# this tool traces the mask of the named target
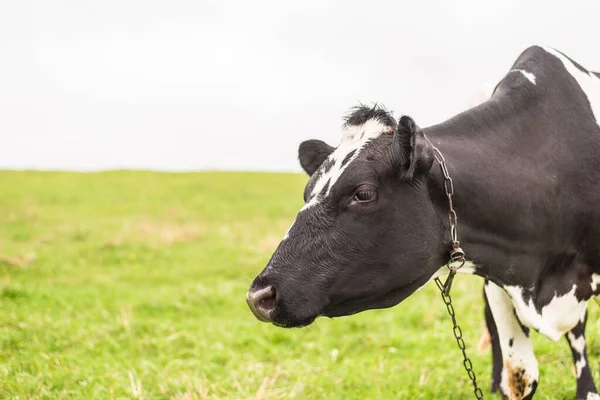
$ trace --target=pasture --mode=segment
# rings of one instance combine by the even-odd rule
[[[254,173],[167,173],[121,171],[89,174],[37,172],[0,172],[0,397],[10,399],[387,399],[470,399],[472,392],[451,328],[451,321],[433,283],[397,307],[336,319],[319,319],[309,328],[286,330],[257,322],[243,300],[252,279],[264,266],[301,206],[305,175]],[[454,305],[485,397],[489,397],[491,364],[490,350],[479,351],[477,347],[483,323],[482,279],[458,275],[453,287]],[[533,334],[541,377],[536,399],[571,399],[575,392],[575,373],[566,341],[554,342]],[[591,304],[587,336],[594,380],[600,381],[600,314],[596,304]]]

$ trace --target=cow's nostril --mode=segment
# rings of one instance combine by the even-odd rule
[[[275,294],[274,291],[272,297],[260,299],[257,304],[257,308],[269,313],[275,308]]]
[[[268,287],[255,291],[248,292],[246,299],[249,307],[257,319],[264,322],[271,322],[270,314],[274,310],[276,303],[276,294],[272,286],[268,286]]]

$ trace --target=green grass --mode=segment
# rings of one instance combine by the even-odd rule
[[[257,322],[246,307],[244,296],[253,277],[260,272],[301,206],[305,176],[286,174],[230,173],[173,174],[142,172],[115,172],[86,174],[26,172],[0,172],[0,398],[160,399],[467,399],[472,394],[451,329],[451,324],[434,285],[430,285],[395,308],[365,312],[348,318],[320,319],[309,328],[286,330]],[[455,306],[484,394],[489,397],[490,353],[476,350],[483,323],[480,278],[458,276],[453,287]],[[575,377],[566,340],[555,343],[535,334],[534,339],[541,371],[539,399],[574,399]],[[598,307],[592,303],[588,334],[593,372],[598,382],[600,345]]]

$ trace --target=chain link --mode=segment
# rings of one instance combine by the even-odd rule
[[[483,400],[483,393],[477,384],[476,377],[471,360],[466,353],[466,346],[462,335],[462,331],[456,320],[455,313],[450,294],[445,294],[444,285],[439,278],[435,278],[436,284],[440,290],[442,298],[447,308],[448,314],[450,315],[453,325],[453,333],[456,339],[458,346],[462,353],[463,357],[463,365],[473,385],[475,397],[479,400]]]
[[[440,151],[437,148],[433,147],[435,157],[441,167],[444,178],[444,186],[445,192],[448,198],[449,208],[448,214],[451,232],[452,250],[459,250],[463,254],[458,241],[458,233],[457,229],[458,223],[458,218],[453,205],[453,200],[454,190],[453,181],[449,174],[449,172],[444,158]],[[454,253],[451,250],[451,255]]]
[[[465,256],[464,252],[460,247],[460,243],[458,240],[458,219],[453,204],[454,187],[444,157],[436,147],[432,145],[435,157],[441,167],[442,172],[444,176],[444,189],[448,198],[449,208],[448,216],[450,227],[450,233],[452,245],[450,252],[450,258],[447,264],[449,271],[448,279],[443,283],[437,276],[435,279],[436,284],[440,290],[442,298],[453,323],[453,333],[456,339],[458,346],[462,353],[463,357],[463,365],[473,385],[475,397],[479,400],[483,400],[483,393],[477,384],[476,377],[471,360],[466,353],[466,346],[462,336],[462,330],[456,321],[455,312],[450,294],[451,285],[458,269],[460,269],[465,263]]]

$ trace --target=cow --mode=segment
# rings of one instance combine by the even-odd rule
[[[258,320],[287,328],[310,325],[318,316],[340,317],[368,310],[394,307],[429,282],[456,269],[448,260],[448,250],[459,244],[466,257],[457,272],[476,275],[484,279],[484,291],[501,355],[499,390],[509,399],[532,399],[539,383],[539,372],[530,337],[531,329],[555,341],[566,335],[572,347],[579,377],[588,369],[584,335],[588,301],[600,293],[600,207],[600,131],[600,79],[561,52],[549,47],[533,46],[523,51],[486,101],[443,122],[422,129],[410,116],[403,115],[397,120],[383,107],[356,106],[346,118],[340,143],[335,148],[319,140],[308,140],[299,145],[299,163],[310,177],[304,191],[304,205],[267,264],[251,284],[245,300]],[[453,205],[460,220],[460,229],[451,228],[448,217],[447,174],[452,178]],[[578,398],[599,398],[590,375],[590,385],[577,389]],[[433,166],[440,163],[440,156],[446,160],[443,168]]]

